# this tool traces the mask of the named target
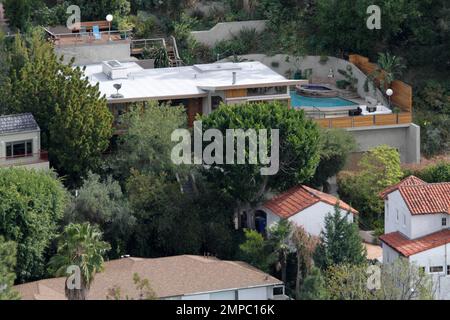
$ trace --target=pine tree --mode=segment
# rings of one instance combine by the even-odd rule
[[[348,213],[344,215],[341,213],[341,209],[336,205],[333,215],[330,213],[325,219],[325,228],[322,232],[320,238],[320,243],[317,248],[314,255],[315,264],[322,269],[326,269],[332,265],[337,265],[345,263],[350,264],[363,264],[366,260],[366,252],[358,232],[358,228],[356,224],[348,221]]]

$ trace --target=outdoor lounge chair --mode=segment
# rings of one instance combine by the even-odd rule
[[[102,38],[99,27],[97,24],[95,27],[94,25],[92,29],[93,31],[94,39],[97,40],[101,40]]]

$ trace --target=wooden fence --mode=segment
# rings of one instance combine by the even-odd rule
[[[412,122],[412,114],[407,112],[397,114],[375,115],[362,116],[344,117],[322,119],[314,119],[314,121],[324,128],[355,128],[359,127],[380,126],[393,125],[404,124],[408,124]]]
[[[412,112],[412,87],[403,82],[398,80],[394,80],[391,84],[391,88],[394,93],[390,100],[392,104],[399,107],[402,111],[407,112]],[[375,63],[371,63],[368,58],[357,54],[352,54],[354,55],[349,55],[349,62],[356,66],[367,75],[371,74],[377,69],[377,65]],[[384,76],[383,71],[375,80],[376,84],[380,87],[380,83]]]

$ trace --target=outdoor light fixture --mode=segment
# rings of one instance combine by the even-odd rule
[[[109,41],[112,41],[111,36],[111,23],[113,20],[113,15],[109,14],[106,17],[107,22],[108,20],[109,26]]]
[[[389,102],[389,106],[391,109],[391,96],[393,95],[394,91],[390,88],[389,87],[386,91],[386,95],[388,96]]]

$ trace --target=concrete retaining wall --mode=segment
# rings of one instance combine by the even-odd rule
[[[356,128],[351,128],[347,129],[355,138],[358,144],[358,152],[364,152],[377,146],[385,144],[397,149],[399,151],[402,163],[420,163],[420,127],[414,124],[409,124],[407,125],[379,126]]]
[[[67,63],[75,56],[75,65],[81,65],[97,63],[108,60],[114,60],[125,61],[134,60],[131,56],[130,42],[123,41],[125,42],[115,42],[110,44],[98,45],[86,45],[68,46],[55,48],[55,53],[59,56],[64,55],[64,62]]]
[[[258,32],[262,32],[266,27],[266,20],[253,20],[249,21],[245,21],[229,22],[219,23],[209,30],[201,31],[192,31],[191,34],[195,40],[210,47],[214,46],[218,42],[224,40],[228,40],[232,39],[233,35],[237,35],[241,30],[246,29],[254,29]]]

